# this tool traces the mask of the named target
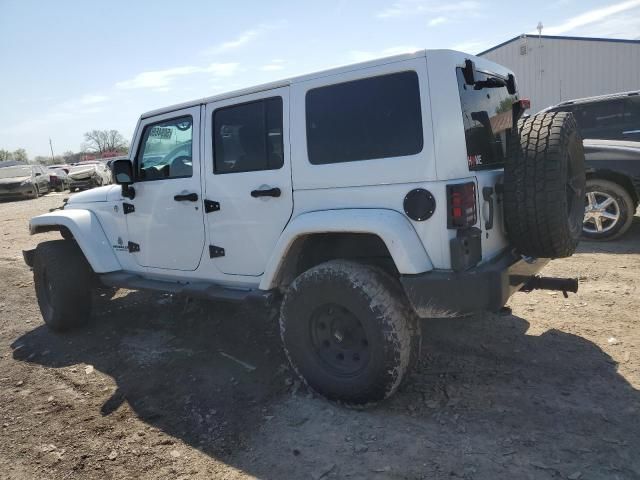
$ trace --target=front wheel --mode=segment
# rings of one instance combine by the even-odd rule
[[[329,399],[343,401],[349,404],[364,404],[384,399],[395,392],[409,369],[419,344],[419,330],[416,316],[409,306],[402,290],[395,279],[379,268],[348,261],[330,261],[304,272],[292,283],[283,300],[280,319],[281,336],[286,353],[294,369],[311,388]]]
[[[631,226],[635,210],[635,205],[630,195],[621,185],[607,180],[597,179],[588,179],[586,189],[585,213],[583,225],[583,237],[592,240],[613,240],[623,235]]]
[[[88,321],[91,309],[91,295],[92,271],[83,254],[75,242],[67,240],[57,240],[40,243],[36,248],[33,269],[35,289],[38,302],[45,324],[54,331],[64,331],[84,325]]]

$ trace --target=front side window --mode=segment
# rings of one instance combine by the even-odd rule
[[[479,88],[473,85],[467,85],[461,68],[457,68],[456,72],[461,105],[466,144],[468,165],[470,170],[490,169],[503,167],[512,140],[513,116],[512,107],[518,96],[509,94],[506,86],[498,86],[490,88]],[[477,86],[490,79],[492,75],[477,70],[476,75]]]
[[[193,131],[193,120],[191,116],[185,116],[147,125],[144,130],[136,160],[138,180],[155,180],[171,178],[180,178],[191,177],[193,172],[192,155]]]
[[[308,155],[311,164],[327,164],[413,155],[419,153],[423,146],[423,133],[418,75],[413,71],[406,71],[347,82],[309,90],[306,95],[306,124]]]
[[[265,99],[221,108],[213,112],[214,173],[220,174],[279,169],[283,166],[284,159],[283,136],[283,105],[281,97],[274,97]]]

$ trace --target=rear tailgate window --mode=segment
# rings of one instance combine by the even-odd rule
[[[477,170],[502,168],[509,149],[509,143],[512,139],[513,117],[512,111],[513,102],[517,100],[517,95],[509,94],[506,87],[476,89],[473,85],[466,85],[461,68],[457,68],[456,72],[460,96],[466,143],[469,170]],[[479,81],[487,80],[491,75],[477,70],[476,75]]]

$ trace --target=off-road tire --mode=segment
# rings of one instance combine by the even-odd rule
[[[55,240],[41,243],[36,247],[33,270],[35,289],[38,302],[45,324],[54,331],[63,332],[86,324],[89,318],[91,309],[91,288],[93,277],[91,268],[77,244],[73,241],[65,240]]]
[[[418,321],[396,280],[380,268],[350,261],[333,260],[314,267],[297,277],[286,292],[281,306],[280,319],[280,332],[286,354],[292,366],[305,383],[318,393],[332,400],[338,400],[347,404],[360,405],[383,400],[394,393],[417,358],[420,343]],[[339,325],[341,315],[354,320],[351,329],[342,329],[343,340],[335,340],[337,333],[333,333],[336,321]],[[320,328],[326,319],[328,336],[333,339],[329,348],[327,340],[319,347],[314,328]],[[326,357],[333,357],[335,352],[337,368]],[[353,372],[340,371],[344,362],[344,368],[358,369]],[[360,346],[362,353],[349,355]]]
[[[505,222],[509,239],[519,253],[529,256],[544,258],[561,258],[571,256],[574,252],[581,236],[584,213],[584,202],[585,182],[583,145],[573,115],[568,112],[546,112],[521,120],[518,124],[518,135],[505,165],[504,182],[504,208]]]
[[[608,241],[616,239],[622,236],[628,231],[632,224],[636,208],[636,206],[629,192],[623,187],[617,183],[603,179],[593,178],[586,181],[586,193],[593,192],[601,192],[606,194],[615,200],[619,209],[619,218],[612,228],[603,233],[594,233],[587,231],[583,228],[583,237],[589,240],[604,241]]]

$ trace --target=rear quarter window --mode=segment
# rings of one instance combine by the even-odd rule
[[[309,90],[306,95],[306,125],[308,156],[311,164],[328,164],[413,155],[423,151],[423,135],[418,74],[412,70],[380,76],[371,77]]]

